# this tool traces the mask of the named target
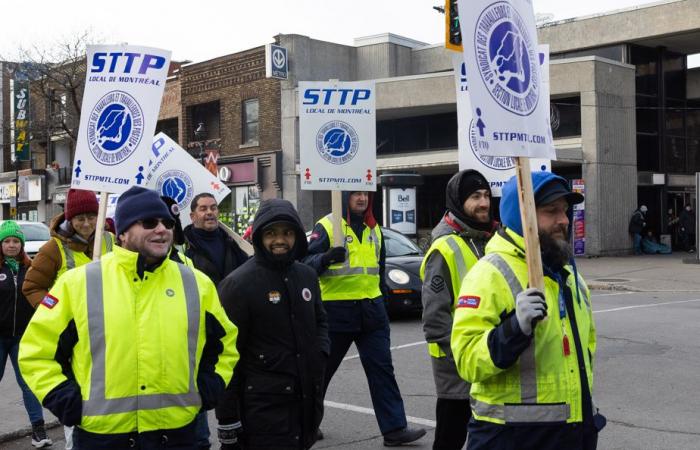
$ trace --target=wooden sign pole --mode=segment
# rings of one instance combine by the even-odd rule
[[[334,190],[332,192],[332,216],[333,242],[329,244],[332,246],[344,246],[344,236],[341,225],[343,212],[342,209],[342,191]]]
[[[102,236],[104,232],[106,215],[107,206],[109,195],[109,193],[104,191],[100,193],[99,207],[96,226],[95,230],[93,252],[93,261],[99,260],[101,256],[101,252]]]
[[[537,223],[536,211],[530,167],[529,158],[525,157],[516,157],[516,170],[518,186],[518,195],[523,233],[523,236],[525,241],[526,259],[528,270],[528,286],[544,290],[544,282]]]

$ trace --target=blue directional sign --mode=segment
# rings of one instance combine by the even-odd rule
[[[267,78],[288,79],[288,54],[286,48],[273,44],[268,44],[266,47],[266,74]]]

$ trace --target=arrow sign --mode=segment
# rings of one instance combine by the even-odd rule
[[[284,66],[286,62],[286,57],[284,53],[281,49],[277,48],[273,51],[273,65],[277,68],[284,68]]]
[[[287,49],[278,45],[272,44],[266,44],[266,77],[270,78],[287,79],[288,77],[288,62]]]

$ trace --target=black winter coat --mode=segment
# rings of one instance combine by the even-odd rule
[[[237,346],[241,356],[232,381],[216,409],[216,415],[220,424],[242,422],[242,446],[247,449],[307,449],[314,444],[323,413],[323,393],[325,361],[330,350],[327,321],[321,298],[317,276],[311,268],[292,259],[282,263],[273,260],[261,247],[260,236],[265,224],[282,220],[293,222],[296,229],[296,245],[291,251],[298,257],[306,253],[306,241],[299,219],[290,202],[274,199],[262,203],[253,226],[254,256],[222,281],[219,287],[219,295],[223,306],[229,317],[238,328]]]
[[[21,287],[26,273],[29,267],[29,260],[24,261],[27,264],[20,263],[18,274],[14,274],[4,261],[0,257],[0,337],[18,337],[23,334],[33,315],[34,309],[23,295]]]
[[[220,228],[218,230],[221,237],[221,245],[225,246],[226,250],[224,267],[217,267],[208,253],[198,244],[196,235],[194,234],[192,225],[188,225],[184,230],[185,240],[185,255],[192,260],[195,267],[206,274],[216,286],[229,274],[244,263],[248,258],[248,256],[225,231]]]

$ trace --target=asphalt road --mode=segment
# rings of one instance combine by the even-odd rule
[[[601,411],[608,419],[608,425],[600,435],[598,449],[671,449],[676,450],[700,448],[700,391],[697,387],[700,374],[700,291],[696,293],[663,293],[595,292],[593,299],[598,335],[598,353],[595,374],[595,399]],[[327,437],[313,448],[377,449],[382,448],[382,439],[372,412],[366,379],[353,347],[329,387],[326,412],[322,428]],[[419,319],[404,318],[392,321],[392,345],[395,369],[411,425],[425,427],[429,434],[410,448],[431,449],[435,401],[431,371]],[[0,449],[31,449],[28,437],[20,440],[0,445]],[[62,429],[54,429],[50,434],[57,439],[54,448],[62,448]]]

